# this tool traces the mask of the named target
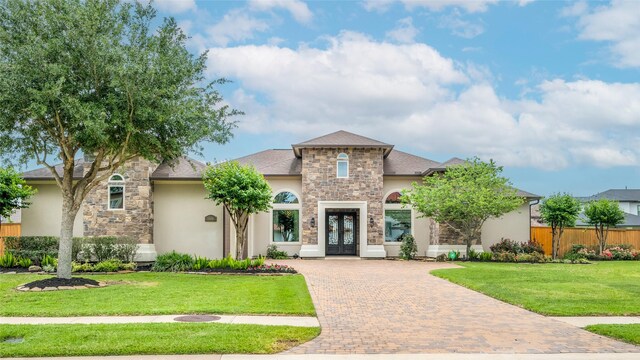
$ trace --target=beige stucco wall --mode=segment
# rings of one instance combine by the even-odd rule
[[[42,235],[51,236],[60,236],[62,215],[62,195],[58,186],[53,183],[30,183],[28,184],[37,189],[37,193],[32,198],[30,207],[22,210],[21,229],[22,236],[38,236]],[[74,224],[74,236],[83,236],[83,209],[81,208],[76,217]]]
[[[255,257],[259,255],[266,255],[267,248],[270,244],[272,240],[272,211],[256,214],[252,218],[252,231],[248,234],[250,235],[249,256]],[[273,196],[283,191],[290,191],[299,196],[301,214],[300,221],[304,218],[302,215],[302,182],[301,177],[267,177],[266,179],[271,187],[273,192]],[[279,249],[286,252],[290,255],[299,254],[301,245],[298,241],[298,243],[276,243]],[[302,236],[302,230],[299,235]]]
[[[210,200],[205,199],[206,192],[201,182],[154,182],[154,222],[153,237],[157,253],[162,254],[173,250],[184,253],[212,258],[223,258],[223,221],[222,206],[217,206]],[[205,222],[205,216],[212,215],[217,216],[217,222]]]
[[[520,242],[527,242],[530,238],[530,224],[529,203],[525,202],[519,209],[506,214],[502,217],[498,219],[490,219],[486,221],[482,229],[482,243],[484,251],[489,251],[490,246],[500,241],[501,238],[508,238]]]
[[[418,246],[418,256],[425,256],[430,242],[432,221],[430,219],[419,217],[419,213],[412,209],[413,229],[412,227],[413,234]],[[399,191],[410,188],[413,181],[420,182],[422,178],[418,177],[396,177],[386,176],[384,179],[384,197],[388,196],[391,192]],[[392,257],[399,256],[400,243],[385,243],[385,248],[387,255]]]

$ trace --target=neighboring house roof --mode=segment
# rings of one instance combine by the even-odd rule
[[[54,178],[50,170],[45,167],[40,168],[29,171],[22,173],[23,178],[27,180],[53,180]],[[78,179],[82,178],[83,174],[84,159],[76,159],[75,162],[74,173],[73,178]],[[59,176],[63,176],[63,164],[58,164],[53,166],[54,167]]]
[[[577,199],[583,202],[593,201],[594,200],[607,199],[616,201],[621,202],[627,201],[634,202],[640,202],[640,189],[610,189],[591,196],[583,197],[577,197]]]
[[[171,162],[164,162],[157,167],[150,177],[151,180],[198,180],[202,179],[202,173],[206,166],[204,163],[187,157],[181,157]]]
[[[640,216],[632,214],[626,213],[624,213],[624,222],[616,226],[617,227],[640,227]],[[593,225],[589,225],[585,222],[586,218],[584,212],[580,212],[579,218],[576,222],[576,226],[591,226]]]
[[[387,157],[391,152],[393,145],[388,144],[369,138],[341,130],[336,132],[322,136],[297,144],[292,145],[296,157],[301,157],[301,149],[306,148],[324,148],[328,147],[332,148],[339,147],[374,148],[384,148],[384,156]]]

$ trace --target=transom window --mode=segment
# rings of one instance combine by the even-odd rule
[[[283,191],[274,196],[272,215],[272,242],[283,243],[296,242],[300,242],[300,203],[298,198],[294,193],[287,191]]]
[[[344,153],[340,153],[337,157],[337,178],[348,178],[349,170],[349,159],[348,155]]]
[[[109,178],[108,183],[108,210],[124,210],[125,188],[125,181],[123,176],[119,174],[114,174]]]
[[[402,241],[402,236],[405,234],[413,234],[412,227],[412,210],[404,208],[399,198],[403,195],[399,192],[393,192],[387,196],[385,200],[384,210],[385,218],[385,227],[384,231],[385,235],[385,242],[390,242],[397,243]]]

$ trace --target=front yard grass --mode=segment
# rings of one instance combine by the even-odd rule
[[[459,263],[464,268],[434,270],[432,274],[506,302],[544,315],[563,316],[581,316],[600,315],[605,316],[640,315],[640,263],[632,261],[616,262],[611,261],[584,265],[574,264],[523,264],[501,263]]]
[[[162,273],[131,273],[110,275],[82,275],[84,277],[113,283],[108,287],[83,290],[73,290],[42,292],[20,292],[15,289],[18,285],[45,278],[43,275],[0,275],[0,316],[42,316],[47,317],[68,316],[122,315],[199,314],[265,314],[288,315],[316,315],[303,275],[273,276],[224,275],[205,275]]]
[[[622,325],[595,325],[587,326],[585,329],[594,333],[613,338],[621,340],[633,344],[640,345],[640,324],[626,324]]]
[[[147,324],[54,325],[3,325],[0,329],[0,357],[88,356],[111,355],[174,354],[226,354],[230,353],[265,354],[280,352],[310,340],[320,333],[320,328],[311,328],[280,326],[239,325],[223,324],[151,323]],[[2,342],[10,338],[23,338],[24,342],[12,344]]]

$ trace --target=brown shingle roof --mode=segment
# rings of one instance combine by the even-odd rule
[[[157,167],[150,177],[151,180],[198,180],[202,179],[202,173],[206,165],[203,163],[187,157],[181,157],[171,162],[164,162]]]
[[[22,175],[25,180],[53,180],[54,178],[50,170],[46,167],[42,167],[29,171],[23,172]],[[74,174],[73,177],[74,179],[78,179],[82,178],[83,174],[83,170],[84,160],[81,158],[75,160]],[[54,167],[59,176],[63,176],[63,164],[58,164],[53,166]]]
[[[294,176],[301,175],[302,164],[302,160],[294,155],[294,152],[288,149],[272,149],[260,152],[236,159],[239,163],[244,165],[249,164],[253,165],[259,172],[266,176],[275,176],[290,175]]]
[[[393,145],[388,144],[369,138],[341,130],[336,132],[322,136],[297,144],[293,144],[292,147],[296,156],[301,158],[301,154],[300,150],[304,148],[315,148],[338,147],[374,148],[381,148],[385,149],[384,156],[388,156],[393,148]]]
[[[433,167],[437,167],[440,165],[438,162],[424,158],[397,150],[393,150],[384,161],[383,170],[384,168],[384,175],[389,175],[393,176],[398,175],[406,175],[421,176],[424,172]]]

